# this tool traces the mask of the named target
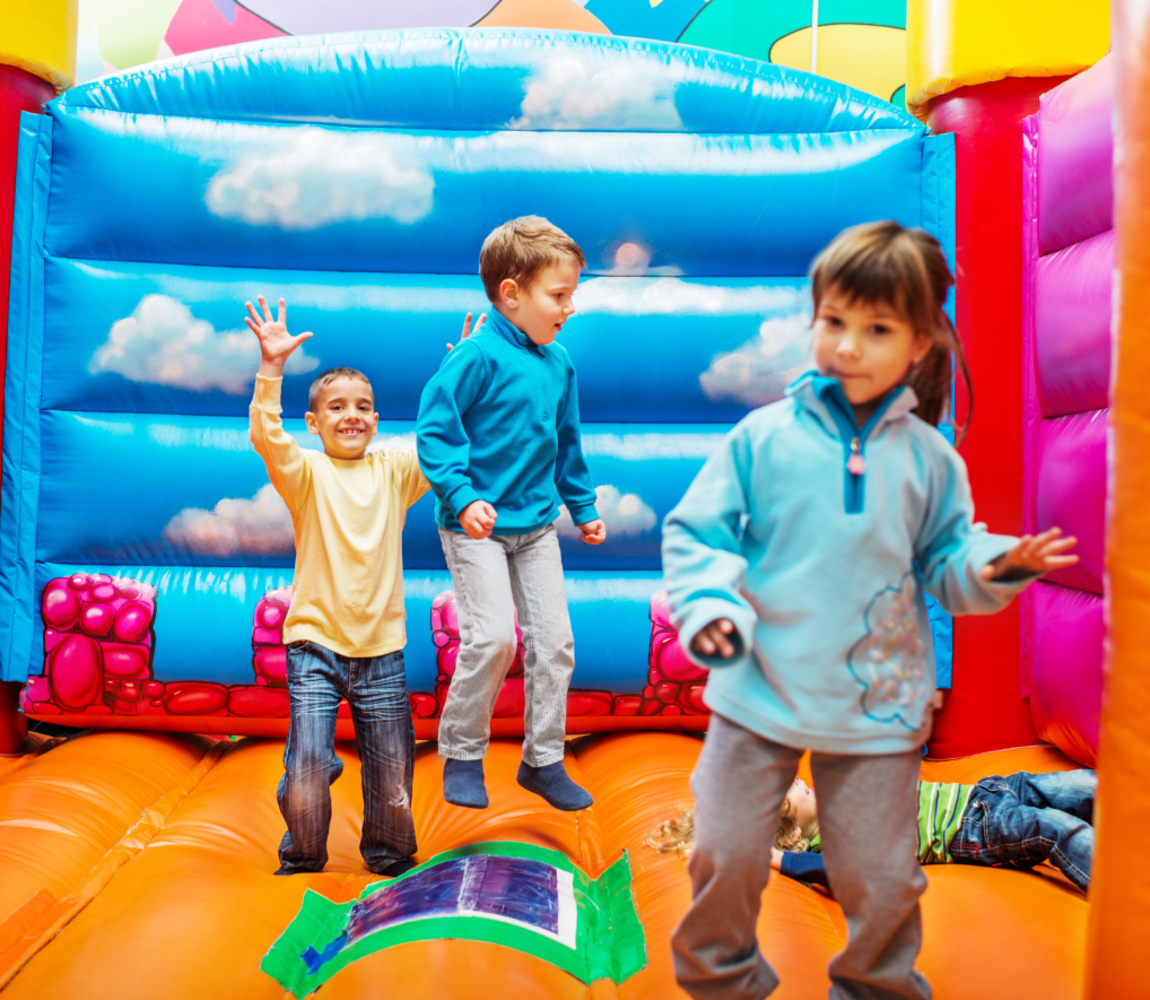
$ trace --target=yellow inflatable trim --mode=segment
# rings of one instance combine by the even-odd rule
[[[4,0],[0,5],[0,63],[22,69],[50,83],[59,91],[71,86],[75,79],[78,14],[79,0]]]
[[[907,107],[924,121],[928,102],[933,98],[963,87],[1013,77],[1042,77],[1074,74],[1092,65],[1105,55],[1109,46],[1109,0],[907,0]]]

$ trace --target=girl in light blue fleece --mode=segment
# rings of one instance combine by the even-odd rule
[[[926,1000],[931,989],[913,966],[922,940],[918,899],[927,884],[916,858],[918,754],[931,726],[935,676],[923,591],[930,591],[951,614],[989,614],[1002,609],[1037,575],[1078,561],[1058,529],[1022,539],[990,534],[975,522],[964,462],[936,429],[951,394],[952,350],[966,375],[961,344],[942,307],[953,280],[937,241],[926,232],[885,221],[845,231],[812,264],[813,356],[817,368],[788,387],[786,399],[753,412],[733,429],[664,523],[663,562],[674,622],[690,658],[711,669],[704,699],[714,714],[692,783],[696,801],[696,848],[689,863],[694,903],[672,936],[677,981],[695,999],[761,1000],[779,980],[758,949],[755,932],[760,896],[769,878],[772,834],[803,750],[810,749],[827,870],[849,924],[848,946],[830,961],[831,1000]]]

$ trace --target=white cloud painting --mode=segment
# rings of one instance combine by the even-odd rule
[[[594,130],[678,130],[684,128],[673,99],[678,80],[668,75],[667,67],[636,55],[625,65],[614,63],[596,67],[593,59],[561,58],[547,62],[528,78],[519,116],[508,124],[513,129]]]
[[[215,175],[206,187],[205,202],[210,211],[220,217],[287,230],[312,230],[334,223],[386,218],[407,225],[426,217],[433,209],[435,180],[430,172],[419,163],[403,162],[387,135],[367,132],[348,132],[309,127],[294,128],[285,146],[271,151],[248,154]]]
[[[799,314],[786,317],[768,319],[761,324],[758,334],[734,350],[716,355],[707,369],[699,377],[700,387],[711,400],[732,399],[752,407],[762,406],[782,398],[785,387],[811,366],[810,349],[811,334],[808,317]]]
[[[290,554],[294,551],[294,533],[290,513],[272,485],[264,485],[252,498],[222,498],[211,511],[198,508],[186,508],[174,516],[163,530],[163,538],[175,548],[218,558],[225,558],[242,555],[267,556]]]
[[[596,509],[605,523],[609,540],[614,535],[628,537],[643,534],[655,527],[657,520],[654,510],[636,493],[622,493],[615,485],[603,484],[596,487]],[[560,515],[556,525],[556,529],[561,537],[579,538],[581,534],[565,506],[560,506]]]
[[[231,395],[246,395],[250,390],[261,358],[258,342],[248,329],[217,331],[209,321],[195,318],[187,305],[167,295],[151,294],[143,298],[131,315],[114,323],[104,344],[100,346],[89,361],[88,370],[91,374],[114,372],[134,382],[158,384],[199,392],[219,390]],[[288,359],[284,374],[295,375],[310,372],[320,364],[301,347]]]

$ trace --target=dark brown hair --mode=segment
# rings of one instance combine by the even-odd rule
[[[843,231],[818,255],[811,267],[812,297],[816,313],[824,295],[836,288],[853,302],[882,303],[897,311],[915,330],[931,339],[932,347],[923,361],[911,368],[904,383],[912,388],[920,401],[913,412],[926,422],[937,426],[949,409],[952,387],[952,355],[958,361],[968,400],[967,420],[961,428],[956,427],[956,444],[966,436],[973,411],[973,393],[961,340],[943,307],[954,279],[936,238],[921,228],[907,229],[892,220],[861,225]]]
[[[363,381],[371,390],[371,384],[368,378],[360,371],[353,368],[340,366],[330,369],[324,372],[313,381],[309,389],[308,400],[308,408],[310,412],[315,412],[323,389],[339,378],[349,378]]]
[[[500,284],[507,279],[513,279],[522,288],[526,288],[544,268],[564,260],[573,261],[581,269],[586,266],[584,254],[576,242],[564,232],[544,218],[536,216],[525,216],[508,221],[491,232],[481,247],[479,270],[487,296],[493,304],[498,303]]]

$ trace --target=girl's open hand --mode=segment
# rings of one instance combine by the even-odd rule
[[[691,648],[700,655],[709,656],[718,655],[725,659],[733,657],[736,651],[735,645],[731,638],[735,631],[734,623],[725,617],[711,622],[697,633],[691,643]]]
[[[467,339],[473,332],[477,334],[487,318],[486,313],[481,314],[475,325],[474,331],[472,331],[471,326],[473,314],[469,312],[466,316],[463,324],[460,341]],[[449,351],[454,348],[454,344],[448,343],[446,346]]]
[[[981,575],[984,580],[1009,581],[1073,565],[1079,561],[1079,556],[1067,553],[1078,541],[1073,537],[1063,538],[1061,530],[1055,527],[1038,535],[1022,537],[1017,545],[982,568]]]
[[[261,294],[258,299],[262,314],[255,309],[250,301],[245,303],[249,316],[245,318],[245,322],[259,340],[261,351],[261,374],[265,365],[281,369],[288,356],[304,341],[314,335],[309,331],[293,337],[288,331],[286,321],[286,303],[283,297],[279,298],[277,319],[273,319],[265,299]]]

